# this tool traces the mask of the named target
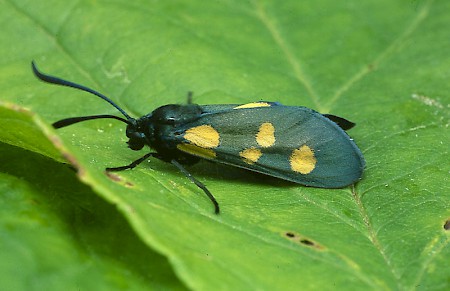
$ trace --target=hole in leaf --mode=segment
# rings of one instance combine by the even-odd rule
[[[288,238],[290,240],[298,244],[300,244],[304,246],[311,247],[321,250],[324,249],[323,247],[314,241],[291,231],[288,231],[284,233],[284,236]]]
[[[444,227],[445,230],[450,230],[450,219],[448,219],[445,223],[443,227]]]
[[[307,239],[303,239],[299,241],[301,242],[300,243],[304,244],[308,246],[314,246],[314,243],[311,241]]]

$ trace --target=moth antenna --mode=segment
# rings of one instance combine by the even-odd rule
[[[131,123],[134,118],[131,117],[121,108],[110,99],[104,95],[94,90],[79,84],[74,83],[57,77],[45,74],[39,71],[34,61],[31,62],[33,72],[37,78],[45,82],[58,85],[65,86],[81,90],[92,94],[97,96],[111,104],[114,107],[125,116],[128,121],[127,123]]]

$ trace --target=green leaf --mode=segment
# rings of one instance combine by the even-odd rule
[[[46,139],[41,130],[43,127],[45,131],[47,128],[42,120],[31,112],[19,106],[9,103],[4,103],[0,101],[0,123],[2,130],[0,137],[1,142],[23,148],[52,158],[60,161],[64,161],[60,157],[60,153],[55,149],[50,141]],[[57,138],[54,133],[46,132],[50,139],[55,139]],[[38,126],[40,123],[41,127]]]
[[[166,259],[148,248],[142,243],[113,206],[100,199],[86,186],[80,183],[69,168],[42,156],[16,147],[0,143],[0,154],[3,158],[0,167],[0,241],[1,245],[0,252],[0,284],[3,290],[61,290],[70,286],[82,290],[110,290],[115,289],[144,290],[150,284],[155,287],[170,289],[183,289],[173,273]]]
[[[95,193],[116,206],[146,245],[167,257],[176,274],[186,286],[195,289],[417,289],[450,289],[450,232],[443,227],[450,218],[449,143],[450,98],[448,36],[450,1],[338,1],[324,0],[312,3],[295,1],[117,1],[82,1],[71,4],[55,1],[10,1],[2,3],[0,11],[2,22],[0,72],[1,99],[28,108],[38,115],[24,115],[9,104],[0,111],[1,141],[57,159],[56,152],[34,130],[39,129],[77,170],[80,180],[91,186]],[[194,101],[199,104],[238,103],[259,100],[277,101],[287,105],[302,105],[327,113],[337,114],[358,123],[349,133],[364,153],[367,165],[363,179],[356,186],[337,190],[308,188],[252,174],[243,170],[202,162],[189,169],[196,178],[205,183],[219,201],[223,214],[216,216],[208,199],[180,173],[168,164],[153,159],[131,171],[105,175],[104,168],[125,165],[143,155],[126,148],[123,123],[109,120],[90,121],[55,131],[48,124],[62,118],[95,114],[119,114],[115,109],[100,99],[72,89],[44,84],[33,77],[29,65],[33,58],[44,72],[86,85],[109,96],[130,114],[139,117],[164,104],[184,102],[187,91],[194,91]],[[65,183],[50,178],[51,173],[41,173],[60,190]],[[63,190],[55,191],[62,197],[71,197]],[[16,121],[9,122],[5,111]],[[102,267],[94,266],[97,272],[102,273]],[[23,120],[29,123],[21,131]],[[135,248],[129,243],[126,250]]]

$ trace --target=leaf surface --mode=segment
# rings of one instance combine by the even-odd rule
[[[57,1],[34,2],[2,1],[1,18],[4,24],[0,37],[2,43],[15,44],[1,46],[0,75],[1,101],[27,108],[36,114],[29,118],[14,106],[2,105],[0,141],[57,159],[61,159],[45,140],[25,132],[13,136],[23,119],[30,121],[23,128],[39,129],[77,170],[79,178],[101,197],[116,206],[145,244],[168,258],[176,274],[188,287],[196,289],[337,289],[430,289],[450,288],[449,231],[443,226],[450,219],[449,146],[450,60],[448,53],[449,1],[348,1],[344,3],[328,0],[300,3],[296,1],[130,1],[82,1],[64,5]],[[164,104],[184,103],[188,91],[194,91],[194,102],[201,104],[238,103],[263,100],[310,107],[321,112],[340,115],[358,124],[349,133],[363,151],[367,165],[363,178],[356,186],[337,190],[307,188],[217,164],[202,162],[188,169],[195,177],[206,184],[221,204],[222,215],[215,216],[209,201],[200,190],[169,164],[154,159],[130,171],[106,175],[104,168],[125,165],[145,154],[127,149],[123,123],[99,119],[54,131],[48,125],[61,118],[97,114],[118,114],[115,109],[100,99],[71,89],[44,84],[33,77],[29,65],[33,58],[44,72],[86,85],[109,96],[131,115],[139,117]],[[6,115],[15,116],[15,122],[6,121]]]

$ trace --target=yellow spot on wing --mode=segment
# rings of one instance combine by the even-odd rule
[[[216,153],[211,149],[207,149],[191,144],[184,144],[182,143],[177,145],[177,148],[182,151],[193,155],[196,156],[207,159],[213,159],[216,157]]]
[[[250,148],[242,151],[238,154],[243,158],[243,161],[249,164],[252,164],[257,162],[258,160],[262,155],[261,151],[258,149],[254,148]]]
[[[235,109],[250,108],[265,107],[269,107],[272,105],[266,102],[252,102],[254,103],[249,103],[241,105],[238,106],[233,109]]]
[[[220,136],[218,132],[210,125],[203,125],[195,127],[188,129],[185,133],[184,138],[193,144],[199,147],[204,148],[214,148],[218,146],[220,141]]]
[[[308,174],[312,171],[314,170],[317,161],[314,155],[314,153],[312,149],[306,145],[302,145],[299,149],[295,149],[292,153],[290,157],[290,161],[291,169],[296,172],[298,172],[302,174]]]
[[[275,130],[274,126],[270,123],[264,123],[259,127],[259,131],[256,135],[256,140],[258,144],[262,147],[268,147],[272,146],[275,142],[275,138],[274,134]]]

